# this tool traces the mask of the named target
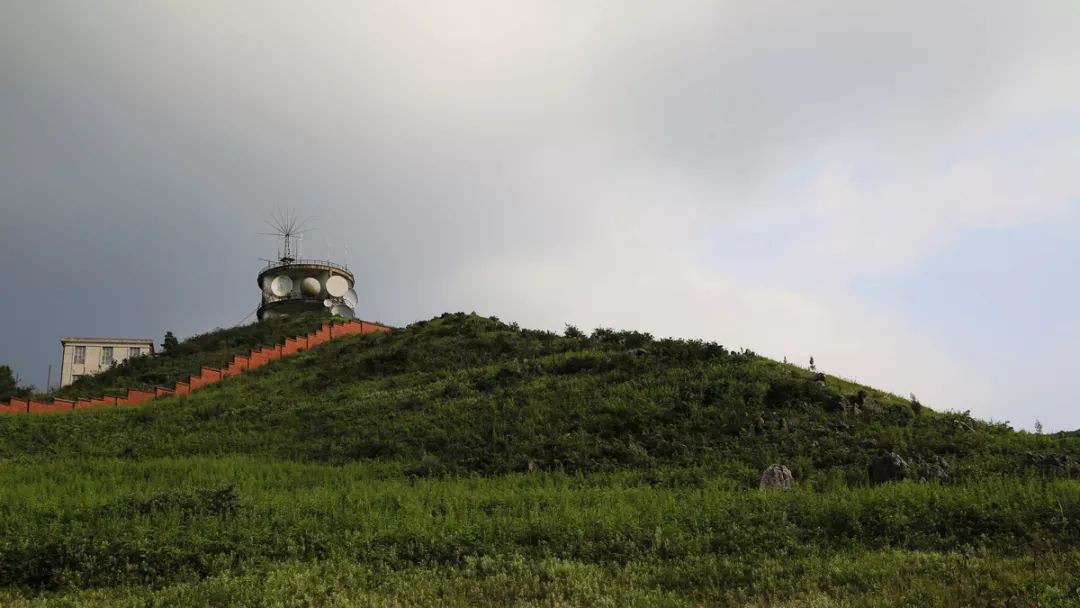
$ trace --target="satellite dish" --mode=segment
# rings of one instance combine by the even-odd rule
[[[328,298],[323,300],[323,303],[324,307],[329,308],[333,307],[336,303],[331,299]]]
[[[302,280],[301,285],[301,291],[305,296],[316,297],[322,292],[322,286],[318,279],[311,277],[307,277]]]
[[[279,297],[286,297],[291,293],[293,286],[292,280],[287,276],[281,275],[274,278],[271,284],[271,291],[274,296]]]
[[[326,290],[329,295],[333,297],[342,297],[349,289],[349,285],[346,279],[342,276],[334,275],[327,279],[326,284]]]
[[[345,294],[342,298],[345,304],[346,304],[351,308],[355,310],[356,306],[358,302],[358,298],[355,290],[350,288]]]
[[[352,318],[354,314],[352,309],[342,304],[335,304],[331,309],[331,313],[336,316],[347,318]]]

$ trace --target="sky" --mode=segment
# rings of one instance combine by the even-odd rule
[[[1038,419],[1048,432],[1080,426],[1080,2],[1056,2],[645,2],[613,0],[126,2],[0,0],[0,256],[8,276],[0,286],[0,358],[26,381],[44,387],[49,364],[58,378],[61,336],[182,337],[249,321],[260,297],[255,275],[276,249],[265,222],[284,209],[310,219],[303,256],[344,260],[356,274],[360,317],[401,325],[450,311],[471,311],[543,329],[611,327],[708,340],[803,364],[812,356],[820,369],[948,409],[1030,429]]]

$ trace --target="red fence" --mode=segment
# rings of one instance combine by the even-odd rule
[[[309,335],[288,338],[281,344],[252,351],[246,355],[236,355],[228,366],[221,370],[203,367],[198,376],[191,376],[187,382],[177,382],[173,388],[157,387],[151,390],[128,389],[126,397],[107,396],[96,398],[80,398],[74,401],[59,398],[45,401],[18,399],[13,399],[8,403],[0,402],[0,413],[47,413],[99,407],[111,407],[140,404],[151,400],[187,394],[200,388],[263,366],[272,361],[344,336],[390,331],[390,327],[365,321],[354,320],[343,323],[324,325]]]

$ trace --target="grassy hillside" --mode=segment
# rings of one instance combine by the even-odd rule
[[[589,336],[531,331],[473,315],[455,314],[385,334],[345,337],[188,396],[125,409],[0,418],[0,605],[438,605],[843,606],[1080,605],[1080,486],[1073,478],[1080,445],[1075,434],[1031,435],[957,413],[936,412],[904,399],[714,344],[654,339],[646,334],[600,330]],[[908,461],[908,480],[872,485],[866,465],[885,449]],[[776,462],[792,468],[797,488],[787,492],[757,490],[761,470]],[[190,341],[189,356],[203,356]]]

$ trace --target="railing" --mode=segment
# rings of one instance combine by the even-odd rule
[[[271,293],[264,293],[263,305],[283,301],[294,301],[298,302],[302,301],[317,302],[321,304],[326,298],[319,296],[310,296],[304,295],[294,296],[291,294],[284,296],[276,296]]]
[[[279,261],[273,262],[268,262],[261,272],[265,272],[272,269],[281,268],[285,268],[297,265],[313,265],[324,266],[350,273],[347,265],[339,264],[328,260],[308,259],[295,259],[287,263]]]

